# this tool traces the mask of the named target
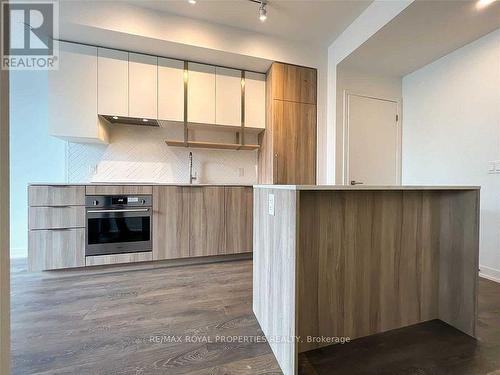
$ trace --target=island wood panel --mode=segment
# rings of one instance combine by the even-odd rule
[[[28,198],[29,206],[58,206],[85,205],[85,186],[51,186],[48,185],[44,186],[28,186]]]
[[[225,187],[225,254],[234,254],[247,252],[251,252],[253,248],[253,188],[249,187]]]
[[[479,223],[480,191],[445,192],[441,194],[441,218],[439,273],[440,280],[439,287],[439,318],[449,324],[472,336],[476,335],[478,274],[479,268]]]
[[[225,229],[224,198],[225,192],[223,187],[191,187],[189,217],[189,254],[191,257],[198,256],[205,256],[223,254],[225,249]]]
[[[85,227],[85,206],[60,206],[58,207],[29,207],[29,230],[52,229],[70,228]]]
[[[274,183],[279,184],[315,184],[316,180],[316,105],[274,100],[273,107],[273,134],[274,170]]]
[[[144,195],[148,195],[152,194],[153,187],[145,185],[86,185],[86,194],[89,195]]]
[[[85,266],[92,266],[105,265],[127,263],[131,263],[147,261],[152,261],[153,259],[152,252],[138,252],[134,253],[129,253],[106,255],[90,256],[85,257]]]
[[[28,266],[30,271],[37,271],[78,267],[85,266],[85,228],[78,228],[76,229],[54,230],[43,230],[29,231],[28,240]]]
[[[297,262],[298,314],[298,334],[302,336],[360,337],[433,319],[439,318],[472,335],[475,318],[474,286],[478,270],[473,261],[477,250],[476,192],[398,191],[304,192],[300,193],[300,223]],[[299,343],[300,352],[329,345],[328,343]],[[450,270],[461,269],[458,276]],[[454,262],[445,261],[446,253]],[[449,316],[443,315],[444,311],[450,312]],[[443,282],[450,287],[443,289]],[[449,251],[442,251],[444,245]]]
[[[269,344],[284,374],[296,374],[297,352],[296,343],[293,339],[296,335],[296,290],[295,279],[296,235],[297,219],[296,210],[297,200],[296,191],[272,189],[255,189],[254,194],[254,225],[253,240],[254,246],[253,269],[253,310],[266,337],[276,339]],[[275,194],[275,216],[269,215],[268,210],[268,194]]]
[[[301,103],[316,104],[316,87],[317,73],[315,69],[286,64],[283,67],[283,100]]]
[[[189,215],[190,187],[166,186],[155,186],[153,189],[153,260],[169,259],[189,257]]]

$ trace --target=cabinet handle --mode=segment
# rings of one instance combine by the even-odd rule
[[[273,183],[276,184],[278,183],[278,163],[278,153],[275,153],[274,156],[274,160],[273,177]]]

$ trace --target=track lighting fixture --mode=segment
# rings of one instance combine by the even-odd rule
[[[189,3],[193,5],[197,3],[197,1],[195,0],[188,0]]]
[[[268,4],[264,1],[261,1],[259,9],[259,18],[261,22],[262,22],[266,21],[267,17],[267,10],[266,5]]]
[[[259,18],[261,22],[262,22],[266,21],[267,17],[267,10],[268,0],[247,0],[253,3],[255,3],[259,5],[259,10],[258,8],[259,14]]]

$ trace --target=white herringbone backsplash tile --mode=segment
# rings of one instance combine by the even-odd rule
[[[69,143],[68,152],[68,176],[69,182],[145,182],[187,183],[189,179],[188,160],[189,151],[193,152],[193,168],[198,174],[198,183],[231,183],[254,184],[257,180],[257,151],[210,150],[170,147],[165,144],[165,139],[182,139],[182,127],[173,127],[163,128],[128,125],[111,125],[111,137],[109,145],[83,144]],[[234,134],[222,132],[206,132],[196,131],[193,139],[202,139],[212,141],[234,142]]]

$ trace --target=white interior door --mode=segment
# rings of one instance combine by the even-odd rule
[[[349,184],[382,185],[400,185],[400,162],[401,136],[398,121],[398,102],[394,101],[352,94],[346,94],[345,149],[346,154],[345,163],[344,183]]]

